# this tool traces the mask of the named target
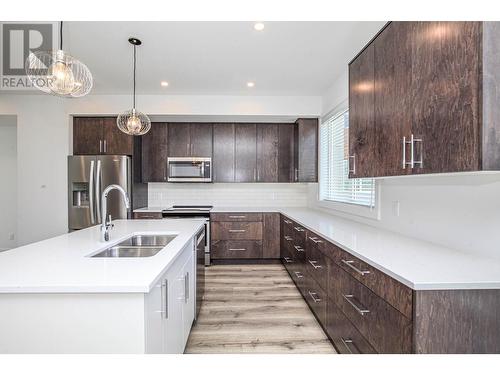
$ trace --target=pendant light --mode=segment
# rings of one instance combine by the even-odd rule
[[[132,109],[119,115],[117,119],[117,125],[120,130],[126,134],[138,136],[146,134],[151,129],[151,122],[148,116],[136,110],[136,47],[143,43],[137,38],[128,38],[129,43],[133,45],[133,105]]]
[[[61,20],[60,25],[60,41],[59,49],[55,51],[38,51],[30,53],[25,63],[25,71],[33,86],[43,92],[62,97],[81,97],[87,95],[92,88],[93,84],[92,74],[86,65],[67,53],[63,49],[63,23]]]

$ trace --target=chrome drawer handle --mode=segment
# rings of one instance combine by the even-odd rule
[[[319,243],[323,243],[323,241],[318,239],[317,237],[309,237],[310,240],[317,244]]]
[[[355,262],[352,260],[346,261],[348,260],[341,260],[342,262],[343,263],[358,273],[362,276],[363,276],[366,274],[370,274],[370,271],[365,270],[361,270],[352,264]]]
[[[353,340],[349,338],[345,338],[341,337],[340,339],[349,353],[350,354],[360,354],[360,352],[357,348]],[[350,346],[352,346],[354,350],[352,350]]]
[[[246,218],[246,216],[244,215],[230,215],[229,218],[236,219],[242,218]]]
[[[307,261],[315,268],[313,269],[319,269],[323,267],[320,265],[315,264],[319,261],[309,260]]]
[[[288,236],[284,236],[284,239],[287,241],[291,241],[294,239],[292,237]]]
[[[294,248],[299,252],[304,252],[304,249],[300,246],[299,245],[295,245]]]
[[[303,278],[303,276],[300,272],[296,271],[294,272],[297,278]]]
[[[308,291],[308,293],[312,299],[313,299],[314,303],[317,303],[321,302],[321,298],[317,298],[314,296],[317,296],[317,293],[315,292]]]
[[[293,262],[289,257],[285,257],[282,259],[284,259],[286,263],[293,263]]]
[[[298,232],[304,232],[304,229],[300,227],[294,227],[294,229]]]
[[[245,251],[248,249],[244,248],[229,248],[230,251]]]
[[[242,229],[230,229],[229,232],[232,233],[239,233],[246,232],[246,230]]]
[[[288,220],[284,220],[284,223],[289,224],[293,223],[292,222]]]
[[[364,316],[365,314],[370,313],[370,310],[366,309],[366,308],[361,306],[361,307],[356,304],[356,303],[352,301],[357,299],[351,294],[346,295],[342,294],[343,298],[361,315]]]

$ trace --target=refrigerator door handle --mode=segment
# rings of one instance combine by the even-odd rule
[[[90,164],[89,185],[89,206],[90,210],[91,224],[95,224],[95,212],[94,207],[95,209],[94,194],[95,194],[94,189],[95,188],[94,183],[94,160],[91,160]]]
[[[101,188],[101,160],[97,160],[96,180],[95,189],[96,206],[97,216],[97,222],[101,224],[101,214],[100,209],[101,211],[101,206],[99,197]]]

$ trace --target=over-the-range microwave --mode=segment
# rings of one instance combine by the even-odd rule
[[[212,162],[211,158],[193,157],[169,157],[167,160],[167,182],[212,182],[212,174],[211,170]]]

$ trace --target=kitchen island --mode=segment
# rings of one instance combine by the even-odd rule
[[[194,319],[195,309],[195,279],[194,237],[204,224],[201,220],[117,220],[111,232],[109,242],[101,242],[99,225],[0,253],[0,349],[0,353],[182,353]],[[133,236],[169,235],[175,237],[154,256],[117,258],[92,256]]]

